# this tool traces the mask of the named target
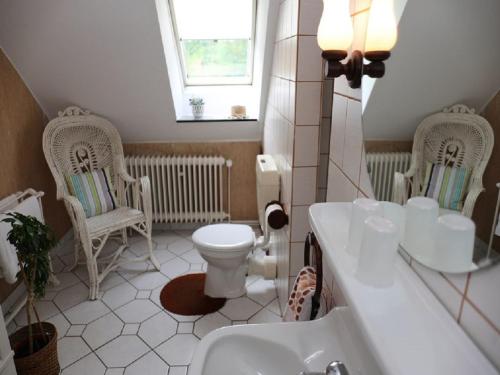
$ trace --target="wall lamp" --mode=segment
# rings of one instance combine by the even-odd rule
[[[372,0],[365,40],[364,52],[357,50],[353,51],[347,62],[341,63],[348,55],[348,51],[353,41],[353,28],[349,5],[349,0],[323,0],[324,5],[323,12],[318,29],[317,40],[320,47],[323,51],[322,56],[327,62],[325,74],[327,78],[335,78],[345,74],[351,88],[360,88],[362,76],[367,75],[374,78],[384,77],[385,69],[384,61],[390,57],[390,51],[394,46],[397,40],[397,27],[394,12],[393,0]],[[364,59],[370,60],[369,64],[364,64]]]

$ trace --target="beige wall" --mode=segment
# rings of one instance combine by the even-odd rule
[[[22,80],[8,60],[4,53],[0,50],[0,158],[1,165],[0,172],[0,199],[12,193],[31,187],[46,192],[43,202],[46,220],[60,238],[69,229],[70,223],[63,205],[55,200],[55,185],[42,152],[42,134],[46,120],[41,109]],[[0,280],[0,302],[4,300],[13,288]]]
[[[500,299],[498,295],[498,287],[500,283],[500,265],[474,273],[458,275],[442,274],[428,269],[409,259],[410,265],[443,304],[461,327],[465,330],[496,366],[500,369]],[[332,128],[330,144],[330,158],[327,201],[351,201],[357,197],[371,196],[371,188],[363,156],[363,146],[361,116],[361,90],[353,90],[347,87],[345,79],[341,78],[334,81],[334,98],[332,116]],[[484,217],[491,224],[491,207],[496,199],[491,198],[492,190],[491,185],[498,180],[500,154],[498,147],[490,163],[485,181],[489,192],[481,197],[482,201],[477,208],[484,204],[489,205]],[[354,20],[357,33],[363,30],[368,14],[367,1],[356,2]],[[496,134],[499,135],[499,101],[498,95],[487,108],[484,114],[494,126]],[[327,281],[331,286],[335,302],[342,301],[329,270],[325,270]],[[372,149],[381,145],[372,144]],[[391,75],[390,70],[385,75]]]
[[[256,183],[255,163],[257,155],[261,153],[261,142],[215,142],[213,143],[137,143],[124,145],[124,151],[126,155],[210,155],[220,155],[227,159],[231,159],[233,163],[231,170],[231,216],[232,220],[257,220]],[[211,124],[207,124],[208,129]]]

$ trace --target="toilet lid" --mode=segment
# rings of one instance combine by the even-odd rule
[[[197,245],[215,251],[219,250],[221,251],[234,250],[253,247],[255,238],[254,233],[251,227],[247,225],[235,224],[214,224],[202,227],[195,231],[192,236],[193,242]]]

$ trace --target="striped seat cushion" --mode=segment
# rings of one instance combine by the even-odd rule
[[[471,170],[467,168],[446,166],[427,162],[426,170],[422,195],[436,200],[441,208],[461,211],[462,209],[471,174]]]
[[[109,168],[106,168],[75,175],[66,176],[67,185],[70,193],[78,199],[82,205],[87,218],[100,215],[109,211],[113,210],[117,207],[116,203],[116,199],[114,195],[111,181]]]

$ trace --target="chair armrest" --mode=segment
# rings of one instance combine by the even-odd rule
[[[82,205],[80,201],[74,196],[67,195],[63,197],[65,205],[67,209],[75,232],[79,232],[79,238],[82,240],[91,240],[87,229],[86,219],[86,215]]]
[[[478,197],[485,189],[482,187],[473,187],[469,192],[466,197],[462,211],[462,215],[463,215],[470,218],[472,216],[475,204]]]
[[[152,222],[152,208],[151,187],[149,177],[145,176],[136,179],[129,175],[125,170],[121,170],[118,174],[119,178],[122,179],[126,186],[123,193],[124,195],[128,185],[132,187],[133,202],[130,202],[133,208],[143,211],[146,217],[147,224]]]

